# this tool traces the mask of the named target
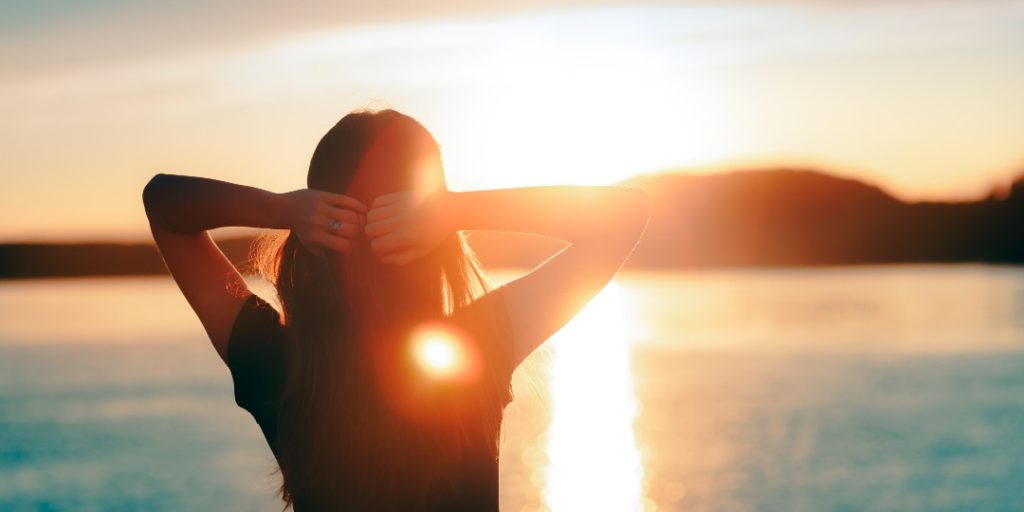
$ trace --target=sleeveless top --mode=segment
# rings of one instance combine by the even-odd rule
[[[273,454],[278,457],[277,437],[279,396],[285,382],[287,369],[286,331],[280,320],[280,314],[269,304],[254,294],[247,299],[236,318],[229,337],[227,361],[233,380],[236,404],[250,413],[258,424]],[[491,451],[498,441],[499,431],[494,431],[466,454],[455,477],[458,486],[440,493],[425,510],[450,511],[499,511],[498,486],[499,463]],[[506,308],[501,294],[492,292],[478,299],[471,309],[472,316],[464,309],[447,319],[457,325],[480,349],[492,351],[500,363],[484,369],[509,389],[513,369],[510,333]],[[294,506],[296,512],[307,512],[297,497]],[[512,398],[511,391],[499,405],[503,408]]]

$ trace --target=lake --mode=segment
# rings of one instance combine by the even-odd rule
[[[1024,268],[983,266],[880,266],[842,268],[625,273],[616,279],[578,317],[525,362],[514,377],[515,400],[508,406],[502,436],[502,509],[508,511],[860,511],[1024,510]],[[10,281],[0,283],[0,510],[229,510],[280,511],[273,458],[251,416],[234,405],[230,378],[172,280],[141,278]]]

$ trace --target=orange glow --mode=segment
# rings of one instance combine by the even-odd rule
[[[418,368],[431,379],[441,381],[465,381],[474,379],[479,373],[479,364],[475,353],[465,336],[452,327],[441,324],[430,324],[421,327],[413,332],[411,347],[412,356]]]
[[[345,111],[392,106],[419,119],[442,144],[448,185],[454,190],[554,184],[606,184],[640,173],[767,167],[815,167],[870,181],[908,200],[980,197],[1021,169],[1024,117],[1019,93],[1024,67],[1019,65],[1019,8],[1008,2],[978,10],[971,2],[928,2],[928,7],[887,5],[820,9],[807,2],[773,6],[751,5],[595,7],[447,19],[389,20],[386,8],[377,9],[376,23],[359,27],[347,12],[338,26],[320,16],[301,24],[291,10],[277,37],[262,29],[235,27],[215,44],[155,56],[141,46],[108,44],[133,37],[130,23],[101,11],[9,35],[20,52],[0,82],[0,136],[6,182],[0,209],[0,239],[138,239],[150,236],[139,194],[147,179],[158,170],[198,175],[286,191],[302,182],[314,144]],[[64,46],[83,47],[69,63]],[[142,7],[131,16],[153,17]]]
[[[446,373],[450,372],[456,368],[458,363],[459,355],[454,345],[450,340],[439,338],[432,338],[423,341],[418,348],[418,354],[421,364],[426,368],[433,372],[442,373]]]
[[[654,510],[653,504],[645,495],[645,470],[633,427],[639,407],[633,391],[632,354],[626,303],[619,285],[612,281],[568,324],[551,339],[553,350],[550,372],[552,418],[546,433],[544,449],[549,461],[544,474],[544,499],[549,511],[604,510],[643,512]],[[594,452],[596,445],[601,447],[600,459]]]

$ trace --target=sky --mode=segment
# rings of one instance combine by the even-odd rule
[[[156,171],[200,175],[283,191],[302,187],[310,155],[320,136],[346,112],[359,108],[395,107],[421,120],[441,143],[450,187],[457,190],[552,184],[604,184],[651,171],[710,172],[780,166],[812,167],[871,182],[906,200],[979,198],[1024,170],[1024,1],[656,2],[643,4],[572,0],[549,2],[446,1],[310,2],[296,6],[261,0],[96,0],[91,2],[1,0],[0,21],[0,241],[31,240],[144,239],[147,235],[140,190]]]

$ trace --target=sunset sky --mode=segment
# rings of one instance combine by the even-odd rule
[[[811,166],[871,181],[906,199],[976,197],[1024,170],[1024,2],[991,1],[670,3],[628,4],[582,0],[549,2],[448,1],[316,2],[297,7],[267,0],[99,0],[90,2],[17,0],[0,4],[0,240],[143,239],[147,233],[141,202],[141,188],[154,172],[197,174],[285,191],[302,186],[310,154],[320,136],[344,113],[359,107],[395,107],[421,120],[441,142],[451,189],[465,189],[559,183],[609,183],[637,173],[676,170],[703,172],[774,165]]]

